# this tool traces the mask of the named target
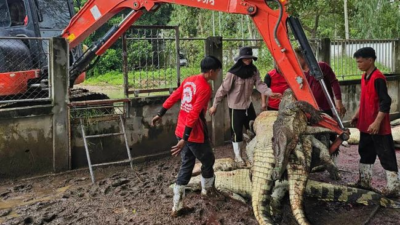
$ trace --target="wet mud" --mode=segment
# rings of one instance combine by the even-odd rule
[[[30,179],[4,180],[0,182],[0,224],[127,224],[175,224],[179,225],[194,224],[237,224],[248,225],[257,224],[252,211],[251,204],[244,204],[228,198],[224,199],[202,199],[199,192],[187,192],[185,199],[185,205],[192,208],[183,216],[176,218],[170,218],[172,203],[172,190],[168,187],[175,181],[179,166],[179,158],[169,157],[164,159],[137,164],[132,171],[128,165],[95,169],[96,183],[92,185],[88,170],[82,170],[39,178]],[[400,224],[400,210],[380,208],[373,206],[355,205],[343,203],[329,203],[307,198],[305,204],[306,214],[311,223],[319,225],[336,224],[342,225],[347,224]],[[341,154],[338,162],[342,180],[334,183],[343,183],[354,182],[357,178],[358,158],[357,145],[347,148],[341,147]],[[377,159],[374,170],[373,186],[379,189],[385,186],[385,174]],[[288,198],[285,198],[284,218],[281,224],[295,225],[296,223],[291,213]],[[216,158],[233,157],[232,148],[228,145],[216,149]],[[332,182],[327,172],[311,174],[313,179]],[[400,155],[397,151],[399,163]]]

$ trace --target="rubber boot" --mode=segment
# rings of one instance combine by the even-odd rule
[[[205,178],[201,177],[201,186],[202,188],[201,193],[202,197],[210,197],[220,199],[222,200],[223,196],[217,191],[214,184],[215,182],[215,176],[211,177],[213,178]]]
[[[400,183],[398,175],[398,173],[394,171],[390,171],[386,170],[387,186],[383,193],[387,197],[393,197],[397,198],[400,197]]]
[[[243,142],[232,142],[233,146],[233,148],[235,156],[235,162],[239,163],[241,165],[239,166],[244,166],[245,164],[242,158],[241,157],[241,150]]]
[[[173,199],[173,206],[171,215],[172,217],[176,217],[179,216],[183,208],[184,208],[183,199],[185,195],[185,186],[183,185],[179,185],[175,184],[173,190],[174,194]]]
[[[373,164],[366,164],[360,163],[359,166],[359,179],[357,182],[357,183],[350,185],[355,187],[374,191],[374,190],[371,186],[372,176],[372,172]]]

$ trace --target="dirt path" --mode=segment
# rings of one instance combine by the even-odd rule
[[[36,179],[12,181],[13,180],[3,181],[0,185],[0,224],[7,224],[137,224],[177,224],[181,225],[192,224],[239,224],[248,225],[257,224],[252,211],[250,204],[246,205],[229,199],[222,201],[202,200],[199,193],[188,193],[184,201],[189,207],[194,207],[194,211],[184,216],[174,219],[169,216],[172,204],[172,192],[168,186],[174,182],[179,168],[179,158],[168,157],[164,159],[135,165],[133,172],[128,166],[101,168],[95,170],[97,180],[96,184],[92,185],[87,170],[76,171],[65,174]],[[333,224],[364,224],[368,216],[376,210],[375,206],[352,205],[341,203],[327,203],[307,198],[306,205],[306,213],[311,222],[318,225]],[[339,159],[339,165],[343,179],[339,183],[351,182],[355,180],[357,176],[358,154],[356,145],[349,148],[342,148],[342,153]],[[369,224],[400,224],[400,211],[380,208]],[[385,182],[384,174],[381,166],[377,163],[374,170],[376,175],[373,182],[374,186],[380,188],[384,186]],[[217,158],[232,157],[232,150],[229,145],[215,149]],[[290,210],[288,200],[286,199],[284,220],[282,224],[296,224]],[[327,172],[312,175],[314,179],[330,182]]]

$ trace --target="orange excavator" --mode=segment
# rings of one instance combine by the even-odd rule
[[[323,80],[323,75],[313,54],[311,48],[300,23],[298,19],[288,15],[286,8],[287,4],[291,4],[286,0],[190,0],[89,0],[77,14],[71,19],[70,24],[62,31],[62,37],[68,39],[71,49],[79,44],[93,32],[115,15],[123,10],[127,9],[131,10],[121,23],[113,27],[97,42],[86,51],[70,68],[70,83],[73,84],[76,78],[81,74],[94,58],[104,53],[135,21],[139,19],[142,14],[154,12],[163,4],[176,4],[186,6],[237,14],[242,14],[250,16],[279,67],[283,75],[296,96],[297,100],[306,101],[318,109],[318,106],[297,59],[288,35],[288,27],[290,27],[292,32],[299,43],[310,69],[310,74],[314,76],[321,84],[328,99],[336,120],[326,115],[319,125],[328,128],[340,135],[331,147],[331,151],[337,148],[343,140],[347,140],[350,136],[345,129],[341,120],[327,91],[326,85]],[[278,9],[273,9],[269,7],[272,3],[278,5]]]
[[[48,99],[49,95],[48,64],[48,38],[58,36],[67,25],[74,14],[73,0],[0,0],[0,108],[9,108],[23,106],[31,106],[37,104],[41,104]],[[78,101],[104,99],[109,98],[104,94],[91,92],[81,88],[70,90],[70,101]],[[78,59],[82,54],[82,45],[78,45],[75,49],[71,49],[70,56],[70,65]],[[83,82],[85,78],[85,73],[81,73],[73,84],[78,84]],[[32,101],[33,98],[38,101]]]
[[[327,115],[319,125],[335,131],[340,136],[331,147],[332,152],[343,140],[347,140],[349,136],[345,130],[341,120],[327,91],[321,71],[298,19],[287,14],[286,6],[291,3],[286,0],[88,0],[84,6],[72,17],[68,26],[62,31],[61,36],[69,41],[70,50],[81,44],[83,40],[118,13],[124,10],[130,10],[129,14],[118,25],[114,25],[103,37],[92,45],[83,53],[74,58],[69,70],[70,88],[74,85],[91,66],[93,60],[104,53],[142,14],[155,12],[162,4],[176,4],[185,6],[237,14],[242,14],[250,16],[292,90],[298,100],[307,101],[316,108],[319,108],[296,57],[288,36],[289,27],[299,43],[310,69],[310,74],[320,81],[334,114],[335,120]],[[39,7],[41,1],[52,2],[54,0],[0,0],[0,3],[7,3],[18,1],[31,4],[32,13],[27,12],[28,17],[19,16],[20,27],[29,27],[31,23],[40,23],[44,19]],[[18,71],[15,75],[26,77],[41,78],[41,70]],[[68,4],[71,12],[71,0]],[[5,8],[0,4],[0,11]],[[279,7],[272,8],[273,4]],[[8,32],[16,31],[12,29]],[[21,46],[21,51],[25,49]],[[25,35],[31,37],[33,35]]]

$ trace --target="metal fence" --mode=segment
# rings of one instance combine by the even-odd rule
[[[126,87],[126,93],[137,96],[141,93],[149,93],[165,94],[178,87],[182,80],[191,75],[200,73],[200,61],[205,55],[205,48],[206,38],[179,38],[179,29],[175,26],[133,26],[123,39],[124,50],[126,58],[124,65],[124,69],[128,85]],[[397,40],[328,40],[328,44],[319,39],[311,39],[309,42],[317,58],[325,61],[331,65],[339,80],[359,79],[362,72],[358,70],[355,60],[352,56],[357,49],[368,46],[373,47],[377,53],[377,65],[380,70],[387,74],[395,73],[396,46]],[[223,38],[223,68],[224,74],[234,63],[234,58],[238,55],[240,47],[247,46],[252,46],[254,55],[258,57],[256,64],[260,71],[261,79],[273,66],[273,59],[262,39]],[[293,47],[298,45],[293,41]]]
[[[185,60],[183,54],[179,52],[179,30],[177,26],[133,26],[123,35],[124,73],[126,86],[125,91],[125,95],[134,94],[137,96],[141,93],[171,91],[180,84],[180,67],[188,65]]]
[[[49,68],[49,43],[50,39],[42,38],[12,37],[0,37],[0,106],[6,104],[14,103],[18,102],[47,101],[51,98],[51,93],[48,88],[51,78],[48,74]]]
[[[375,49],[377,56],[376,62],[376,66],[384,73],[388,74],[395,73],[395,46],[396,40],[332,40],[330,47],[330,63],[334,70],[338,78],[343,80],[348,79],[355,79],[360,78],[361,73],[358,69],[354,59],[353,54],[359,49],[363,47],[371,47]]]

